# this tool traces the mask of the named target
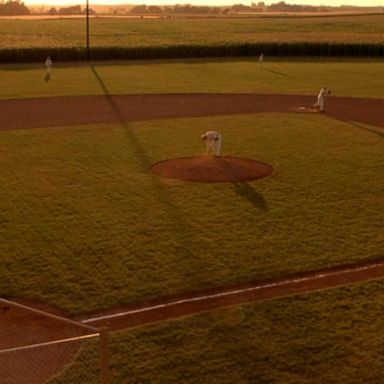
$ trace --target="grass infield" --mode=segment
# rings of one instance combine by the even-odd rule
[[[253,280],[342,263],[372,259],[380,256],[383,247],[381,202],[383,141],[378,136],[349,124],[317,115],[260,114],[256,115],[150,121],[126,125],[108,125],[2,132],[0,137],[2,198],[0,204],[2,227],[2,278],[0,284],[2,295],[35,297],[61,306],[75,313],[172,293]],[[277,172],[274,176],[253,183],[227,184],[193,184],[158,178],[147,170],[157,161],[202,153],[201,132],[219,126],[224,138],[223,153],[256,159],[272,164]]]
[[[384,347],[383,320],[382,313],[384,309],[384,281],[380,279],[372,282],[254,304],[243,305],[119,332],[110,336],[111,374],[113,383],[198,383],[213,382],[223,384],[241,383],[276,384],[319,384],[328,383],[339,384],[382,383],[384,368],[382,353]],[[84,350],[78,361],[53,383],[72,383],[83,369],[90,375],[94,372],[87,363],[94,353],[94,346]]]
[[[162,295],[282,275],[303,270],[382,257],[384,236],[382,227],[383,157],[383,138],[350,122],[337,121],[322,115],[274,114],[162,120],[135,123],[9,131],[0,131],[0,277],[0,295],[5,297],[22,296],[57,305],[74,314]],[[197,382],[244,383],[380,383],[384,369],[381,356],[383,348],[382,322],[383,282],[379,280],[371,283],[233,308],[114,334],[111,341],[112,374],[114,382],[189,383]],[[28,66],[0,67],[1,99],[79,94],[185,92],[257,92],[314,94],[326,83],[336,94],[363,97],[383,98],[382,63],[358,62],[266,62],[263,69],[251,61],[190,61],[97,66],[98,79],[90,66],[55,67],[51,83],[43,83],[44,69]],[[223,133],[223,153],[258,159],[275,165],[276,175],[256,182],[237,184],[192,184],[158,178],[148,172],[148,167],[156,161],[202,153],[201,133],[214,127]]]
[[[128,377],[132,382],[169,383],[191,383],[213,382],[222,384],[243,383],[274,384],[321,384],[325,383],[342,384],[346,383],[355,384],[366,382],[377,384],[382,382],[384,367],[382,352],[384,346],[383,319],[381,315],[384,309],[384,283],[382,279],[374,282],[295,297],[280,299],[257,304],[234,307],[183,319],[117,333],[111,338],[112,364],[112,375],[114,383],[126,383]]]

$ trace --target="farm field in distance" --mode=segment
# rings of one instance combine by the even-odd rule
[[[92,18],[90,24],[91,46],[98,47],[156,47],[174,45],[211,45],[241,43],[272,42],[291,42],[380,43],[384,43],[384,14],[382,15],[369,15],[302,17],[262,17],[244,18],[148,19]],[[83,47],[85,43],[85,20],[77,18],[72,19],[40,20],[33,19],[29,20],[21,19],[10,20],[0,18],[1,41],[0,48],[56,47]]]

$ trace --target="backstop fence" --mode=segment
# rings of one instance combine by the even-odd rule
[[[106,329],[99,329],[17,303],[6,300],[0,299],[0,383],[5,384],[109,384],[108,363],[108,335]]]

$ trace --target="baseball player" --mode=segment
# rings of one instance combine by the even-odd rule
[[[212,152],[217,156],[220,156],[221,145],[222,141],[222,135],[219,133],[215,131],[209,131],[204,134],[201,137],[202,140],[206,140],[206,153],[208,154]]]
[[[320,111],[322,112],[324,111],[325,95],[329,95],[331,92],[327,87],[323,87],[320,91],[316,102],[313,106],[314,107],[319,107]]]
[[[264,61],[264,55],[265,54],[261,53],[258,58],[258,61],[260,65],[262,65]]]
[[[51,56],[48,56],[45,62],[46,72],[45,80],[48,81],[49,81],[51,77],[51,73],[52,61],[50,57]]]

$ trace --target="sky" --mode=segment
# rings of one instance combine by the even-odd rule
[[[251,5],[252,2],[257,3],[262,0],[188,0],[182,1],[184,0],[89,0],[89,3],[106,5],[121,4],[138,4],[155,5],[178,4],[205,5],[215,6],[238,4]],[[331,6],[350,5],[355,6],[384,6],[384,0],[285,0],[286,3],[293,4],[311,5],[318,6],[320,5]],[[57,6],[61,5],[80,4],[85,3],[86,0],[24,0],[24,2],[27,6],[37,4],[49,4]],[[272,3],[277,3],[283,0],[263,0],[268,5]]]

